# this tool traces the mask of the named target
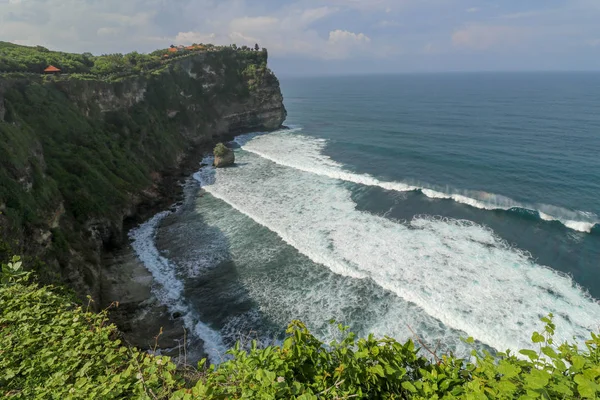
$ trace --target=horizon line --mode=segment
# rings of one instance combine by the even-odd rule
[[[533,69],[529,70],[464,70],[436,71],[412,71],[380,72],[376,71],[370,72],[354,72],[306,74],[298,73],[286,73],[284,69],[277,68],[276,74],[278,77],[297,78],[307,77],[316,78],[339,77],[371,76],[376,75],[384,76],[399,75],[419,75],[470,74],[545,74],[550,73],[583,74],[600,74],[600,70],[537,70]]]

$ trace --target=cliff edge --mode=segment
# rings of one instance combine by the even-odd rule
[[[98,309],[117,299],[107,298],[106,292],[114,294],[119,284],[106,277],[105,256],[127,244],[125,230],[175,199],[178,188],[177,180],[198,162],[204,151],[210,150],[216,142],[230,140],[235,134],[254,131],[274,130],[281,127],[286,115],[278,79],[267,66],[267,52],[210,46],[163,59],[153,57],[150,64],[128,60],[136,68],[116,73],[92,73],[108,56],[99,57],[86,67],[86,56],[68,73],[47,75],[31,72],[31,64],[23,71],[4,61],[0,50],[0,260],[4,261],[14,254],[24,255],[42,282],[65,283],[81,298],[91,294]],[[9,51],[28,51],[33,48],[10,45]],[[78,60],[79,55],[60,55],[67,60]],[[12,70],[1,70],[7,64]]]

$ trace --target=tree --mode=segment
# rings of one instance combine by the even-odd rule
[[[254,47],[255,51],[259,51],[260,48],[257,42]]]

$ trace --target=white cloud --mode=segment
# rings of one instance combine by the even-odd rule
[[[267,16],[262,16],[253,18],[247,17],[239,18],[235,19],[230,22],[230,28],[235,31],[248,31],[252,32],[259,31],[271,31],[279,26],[280,22],[279,19],[273,17]]]
[[[436,52],[436,48],[434,44],[432,43],[428,43],[424,46],[423,51],[426,54],[433,54]]]
[[[361,44],[368,43],[372,40],[370,38],[362,33],[357,34],[352,32],[347,31],[338,29],[330,32],[328,41],[330,44],[349,43],[357,43]]]
[[[181,32],[177,34],[174,41],[177,43],[187,44],[198,43],[208,43],[219,44],[217,39],[217,35],[215,33],[205,34],[189,31],[191,32]]]
[[[313,58],[334,59],[342,59],[354,56],[368,50],[371,39],[367,35],[339,29],[331,31],[326,39],[321,37],[313,30],[287,31],[285,35],[273,35],[273,31],[268,29],[268,24],[250,30],[236,31],[220,34],[204,34],[196,32],[181,32],[175,38],[174,42],[183,44],[198,43],[205,43],[226,44],[235,43],[239,46],[244,45],[253,46],[256,42],[261,46],[268,48],[271,54],[276,53],[280,55],[301,55]],[[275,30],[285,29],[281,26],[282,20],[273,26]]]
[[[599,47],[600,45],[600,38],[596,39],[593,39],[588,41],[588,44],[593,47]]]
[[[396,22],[398,21],[390,20],[382,20],[375,24],[376,27],[386,29],[384,28],[395,27],[400,26],[400,23]]]
[[[160,11],[161,4],[159,0],[130,0],[126,2],[117,0],[105,0],[101,2],[93,2],[77,0],[30,0],[17,2],[12,0],[8,2],[0,2],[0,37],[4,40],[27,45],[42,45],[59,50],[102,53],[120,51],[129,51],[143,47],[147,50],[161,46],[168,42],[168,38],[163,40],[156,26],[155,19]],[[119,40],[115,40],[115,35],[119,35]]]
[[[486,51],[486,60],[491,60],[492,55],[513,55],[524,49],[518,56],[567,53],[575,51],[591,60],[590,46],[600,47],[596,38],[600,38],[600,2],[596,0],[572,0],[552,4],[540,3],[523,12],[511,3],[483,6],[472,0],[285,0],[174,0],[0,0],[0,39],[30,45],[38,44],[58,50],[100,53],[125,52],[135,50],[146,52],[175,43],[210,42],[217,44],[260,45],[268,48],[272,56],[280,60],[288,57],[318,59],[364,59],[365,63],[376,57],[396,58],[396,62],[409,65],[409,58],[434,53],[444,56],[446,61],[459,60],[464,51]],[[393,31],[394,26],[402,26],[402,36]]]
[[[194,42],[210,42],[218,44],[234,44],[252,46],[256,43],[269,49],[270,54],[275,54],[279,56],[294,55],[308,56],[312,58],[339,59],[354,57],[370,49],[371,38],[363,33],[356,33],[341,29],[333,29],[325,35],[312,28],[314,23],[325,19],[339,11],[338,7],[319,7],[306,9],[290,8],[269,16],[265,15],[261,16],[234,18],[227,24],[213,24],[214,31],[207,33],[200,31],[179,32],[173,40],[178,43],[187,44]]]
[[[549,13],[554,11],[542,10],[535,10],[537,11],[532,11],[520,12],[508,14],[501,15],[500,18],[509,19],[519,19],[535,17]]]
[[[361,10],[382,10],[387,13],[391,12],[393,6],[402,2],[413,1],[415,0],[324,0],[330,4],[334,4],[337,6],[341,6],[353,8]]]
[[[121,29],[117,27],[102,27],[97,30],[97,35],[100,36],[114,36],[118,35],[121,31]]]
[[[476,50],[488,50],[492,48],[509,48],[525,42],[525,39],[528,39],[536,33],[527,27],[491,25],[470,25],[454,32],[452,36],[452,42],[454,46],[461,48],[466,48]]]
[[[339,29],[330,32],[327,42],[326,50],[324,54],[325,58],[330,59],[343,59],[355,55],[362,54],[369,49],[369,44],[371,43],[371,39],[363,33],[356,33]]]
[[[324,7],[319,8],[311,9],[304,10],[301,14],[299,19],[304,24],[310,24],[326,17],[338,11],[340,9],[336,8]]]

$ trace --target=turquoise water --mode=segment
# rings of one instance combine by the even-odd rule
[[[349,325],[360,334],[390,335],[404,341],[414,329],[428,343],[443,342],[446,349],[466,355],[469,350],[459,337],[474,336],[478,346],[503,350],[527,346],[532,331],[540,326],[537,318],[551,312],[556,315],[558,338],[581,340],[600,323],[600,226],[600,181],[600,74],[450,74],[282,79],[290,130],[238,137],[234,143],[237,165],[227,169],[202,168],[186,186],[187,200],[176,212],[161,214],[132,233],[134,247],[158,282],[157,293],[173,310],[184,313],[188,327],[203,341],[214,362],[236,339],[252,337],[267,343],[280,338],[284,327],[292,319],[302,319],[321,338],[328,341],[337,335],[328,321],[332,318]]]

